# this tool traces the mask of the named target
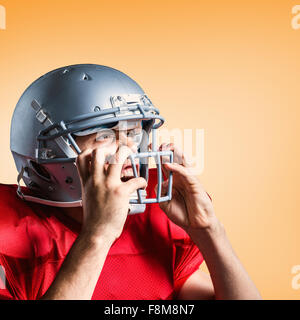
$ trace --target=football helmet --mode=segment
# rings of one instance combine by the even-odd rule
[[[138,120],[142,123],[143,133],[138,142],[138,152],[129,156],[135,177],[141,176],[148,180],[149,158],[154,158],[157,169],[157,177],[158,185],[156,198],[148,198],[145,190],[138,189],[131,197],[129,203],[129,214],[144,212],[146,203],[155,203],[171,200],[172,178],[172,172],[169,177],[169,182],[166,195],[161,194],[163,178],[161,163],[161,157],[167,158],[169,162],[173,162],[173,153],[169,151],[159,151],[157,147],[157,129],[164,124],[164,119],[140,86],[135,81],[125,74],[115,69],[106,66],[91,64],[79,64],[60,68],[45,74],[30,85],[23,94],[17,104],[12,117],[10,137],[10,147],[18,173],[18,186],[17,193],[22,199],[52,206],[63,207],[69,207],[82,206],[82,198],[80,178],[76,166],[76,157],[82,152],[76,142],[76,137],[93,133],[105,128],[112,128],[120,122]],[[21,178],[30,190],[32,195],[25,195],[20,186]],[[148,149],[150,134],[152,135],[152,151]],[[136,161],[140,163],[138,172],[135,165]]]

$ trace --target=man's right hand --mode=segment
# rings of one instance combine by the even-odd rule
[[[106,148],[88,149],[82,152],[78,157],[76,162],[81,181],[82,191],[83,213],[83,222],[82,233],[87,234],[96,240],[103,235],[108,237],[113,241],[121,235],[127,216],[129,208],[129,203],[130,195],[139,188],[145,188],[148,182],[143,178],[133,178],[126,182],[122,182],[120,178],[123,164],[132,152],[131,149],[125,146],[121,146],[114,155],[110,157],[109,165],[106,159],[112,153],[110,148]]]

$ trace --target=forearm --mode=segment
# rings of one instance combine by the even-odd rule
[[[193,240],[201,252],[207,265],[214,287],[216,299],[229,299],[233,300],[240,299],[262,299],[257,289],[239,260],[230,244],[223,227],[219,222],[214,227],[214,228],[199,232],[195,232],[190,235]]]
[[[42,299],[49,300],[90,300],[95,288],[107,255],[113,241],[110,237],[105,236],[94,239],[87,234],[80,234],[74,243],[63,263],[55,279]]]

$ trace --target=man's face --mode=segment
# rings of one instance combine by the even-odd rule
[[[82,152],[87,149],[108,148],[111,155],[115,154],[120,146],[126,146],[132,150],[134,154],[137,152],[142,136],[142,125],[141,120],[135,121],[119,121],[115,127],[108,129],[100,129],[98,132],[87,135],[81,136],[77,136],[75,140]],[[122,169],[121,176],[122,181],[126,181],[134,176],[130,160],[128,158],[124,164]],[[139,170],[138,159],[136,163],[137,170]],[[105,170],[109,165],[108,160],[105,166]]]

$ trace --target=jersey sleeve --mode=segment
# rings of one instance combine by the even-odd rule
[[[16,187],[13,185],[0,185],[0,299],[27,300],[34,300],[40,298],[50,284],[53,278],[52,271],[58,268],[64,255],[64,250],[56,250],[55,240],[61,237],[60,229],[56,228],[54,223],[50,223],[47,213],[43,214],[45,208],[26,203],[16,195]]]
[[[182,230],[179,234],[177,230],[177,236],[174,240],[174,262],[173,260],[174,266],[173,265],[174,274],[173,272],[174,280],[174,285],[175,297],[177,296],[182,286],[185,282],[194,272],[198,270],[200,266],[204,259],[199,249],[186,233]]]

